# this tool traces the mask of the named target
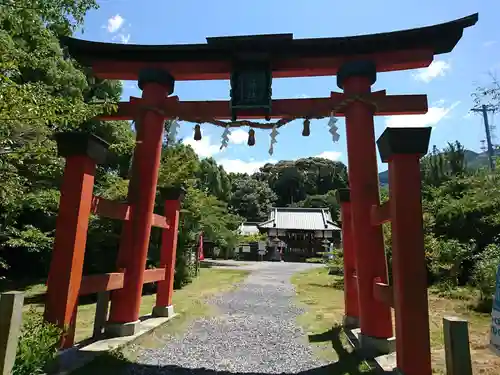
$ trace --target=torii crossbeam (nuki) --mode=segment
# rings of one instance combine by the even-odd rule
[[[334,111],[336,116],[344,116],[344,105],[352,98],[342,93],[332,92],[330,97],[295,99],[278,99],[272,101],[272,110],[269,118],[314,118],[327,117]],[[230,101],[180,101],[176,95],[164,99],[163,104],[156,108],[165,118],[176,118],[192,122],[203,122],[215,119],[226,120],[231,118]],[[427,95],[386,95],[385,90],[381,90],[356,99],[370,102],[374,107],[374,114],[379,116],[424,114],[428,111]],[[143,99],[132,97],[130,101],[119,103],[117,112],[100,116],[101,120],[136,120],[144,107]],[[262,112],[248,110],[241,113],[242,118],[254,119],[264,117]],[[263,123],[263,128],[267,124]]]

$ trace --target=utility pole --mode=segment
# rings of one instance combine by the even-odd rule
[[[488,112],[494,112],[494,108],[490,106],[483,105],[479,108],[474,108],[470,111],[477,112],[481,112],[483,116],[483,120],[485,128],[487,148],[487,152],[489,161],[490,171],[495,169],[493,145],[492,145],[490,128],[488,118]]]

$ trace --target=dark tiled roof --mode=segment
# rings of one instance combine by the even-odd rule
[[[207,38],[207,43],[201,44],[155,45],[140,45],[92,42],[66,37],[61,40],[62,44],[68,47],[69,53],[76,59],[83,63],[99,60],[116,61],[142,61],[151,62],[200,61],[231,60],[235,53],[255,53],[267,55],[271,59],[344,56],[415,49],[421,49],[432,50],[434,54],[448,53],[453,49],[462,36],[464,29],[474,25],[478,19],[478,13],[446,23],[430,26],[398,31],[357,36],[303,39],[294,39],[292,34],[261,35]]]

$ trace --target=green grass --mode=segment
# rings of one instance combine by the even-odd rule
[[[295,286],[297,296],[298,304],[306,307],[306,312],[297,319],[299,325],[305,330],[308,335],[323,333],[331,329],[335,326],[341,325],[344,311],[344,300],[343,291],[334,287],[341,278],[334,276],[328,275],[328,271],[326,267],[318,268],[295,274],[292,278],[292,282]],[[338,360],[337,354],[332,348],[331,342],[325,342],[311,343],[316,354],[321,358],[328,360]]]
[[[324,260],[321,258],[317,257],[313,257],[311,258],[307,258],[306,261],[308,263],[324,263]]]
[[[358,374],[363,373],[372,375],[376,371],[364,360],[355,353],[348,342],[342,327],[342,322],[344,311],[344,295],[341,286],[343,284],[342,277],[328,274],[328,267],[323,268],[317,268],[295,274],[292,278],[292,282],[295,286],[298,304],[305,307],[306,312],[297,318],[298,324],[306,331],[308,338],[308,344],[312,346],[314,352],[320,359],[337,362],[330,369],[331,375]]]
[[[197,318],[214,315],[218,312],[203,302],[205,299],[216,294],[231,290],[248,275],[249,271],[240,270],[207,268],[200,270],[200,275],[193,282],[182,289],[175,291],[173,299],[174,308],[178,316],[150,334],[145,335],[127,347],[104,354],[98,357],[92,362],[76,371],[73,375],[101,374],[106,375],[117,373],[125,366],[134,360],[141,350],[145,348],[154,348],[164,345],[164,337],[177,335],[181,334],[190,322]],[[144,296],[141,307],[141,313],[149,313],[154,305],[154,296]]]
[[[174,291],[173,302],[176,312],[180,314],[180,318],[175,322],[175,329],[179,329],[189,317],[194,317],[203,315],[208,313],[208,308],[203,303],[203,297],[209,296],[218,292],[226,290],[245,278],[249,271],[237,270],[224,270],[212,268],[201,268],[199,277],[194,280],[191,284],[182,289]],[[80,304],[78,308],[75,341],[79,342],[92,336],[94,317],[95,317],[96,303],[88,303],[86,304]],[[24,288],[25,296],[25,303],[23,311],[25,314],[32,308],[38,312],[43,313],[44,307],[43,298],[38,298],[46,292],[46,286],[43,284],[37,284]],[[141,302],[140,315],[145,315],[150,314],[155,303],[156,294],[144,295]]]
[[[489,349],[489,340],[491,319],[490,314],[484,313],[479,313],[474,310],[474,305],[477,294],[471,289],[467,294],[467,289],[460,289],[450,294],[446,293],[450,297],[443,297],[443,293],[437,293],[431,288],[429,295],[429,307],[430,333],[432,350],[433,366],[436,374],[445,374],[444,347],[444,337],[442,327],[442,321],[445,316],[457,316],[468,320],[469,340],[473,369],[473,374],[490,375],[498,374],[500,366],[500,358],[491,353]]]
[[[492,354],[488,349],[491,319],[489,314],[479,313],[473,310],[472,306],[476,295],[475,291],[466,288],[459,289],[445,293],[435,288],[430,288],[429,295],[429,317],[433,367],[436,374],[443,374],[445,369],[442,321],[445,316],[456,316],[469,320],[469,338],[474,374],[489,375],[497,374],[500,367],[500,358]],[[298,302],[306,306],[306,313],[298,318],[298,323],[304,328],[307,333],[316,334],[322,333],[341,323],[344,311],[344,303],[342,285],[342,277],[329,275],[326,267],[302,272],[293,276],[292,281],[295,285]],[[336,355],[329,343],[321,342],[312,344],[317,354],[321,357],[327,359],[335,359]]]

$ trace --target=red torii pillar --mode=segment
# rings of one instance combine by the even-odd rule
[[[165,268],[165,279],[157,283],[157,294],[156,302],[151,315],[159,317],[170,317],[174,315],[174,307],[172,303],[174,280],[176,256],[178,233],[179,219],[181,202],[185,194],[184,188],[170,187],[172,188],[166,188],[161,191],[162,198],[166,199],[164,214],[169,223],[169,228],[162,231],[162,237],[160,259],[160,268]]]
[[[390,190],[389,207],[392,230],[392,258],[393,290],[396,325],[396,344],[397,368],[405,375],[432,375],[427,286],[427,274],[424,245],[421,193],[421,184],[420,157],[427,153],[431,132],[430,128],[387,128],[377,141],[382,162],[389,162],[389,186]]]
[[[131,210],[129,224],[124,226],[118,258],[120,262],[119,267],[125,269],[123,289],[113,292],[109,323],[106,329],[109,334],[117,336],[134,335],[139,325],[139,314],[150,235],[162,146],[164,123],[164,116],[159,109],[167,96],[173,93],[174,87],[174,79],[166,70],[150,68],[142,70],[139,75],[138,85],[143,92],[142,96],[144,107],[136,124],[138,128],[131,180],[129,186],[129,194]]]
[[[61,348],[67,348],[73,346],[79,293],[82,279],[88,224],[90,214],[96,166],[105,162],[107,154],[108,144],[98,137],[82,133],[71,132],[56,134],[58,155],[66,158],[66,162],[62,184],[54,245],[48,278],[45,313],[45,320],[63,329],[63,334],[61,340]]]
[[[356,257],[353,239],[351,206],[349,189],[338,189],[336,193],[336,197],[341,206],[342,238],[343,257],[344,269],[344,296],[345,312],[343,320],[343,327],[354,328],[359,327],[359,318],[358,297],[356,277]]]
[[[354,245],[356,252],[356,264],[359,305],[359,316],[361,332],[359,338],[361,347],[375,349],[380,352],[391,352],[393,343],[392,336],[392,326],[390,306],[374,299],[373,286],[376,280],[387,283],[388,277],[382,230],[380,226],[375,226],[371,224],[370,214],[372,206],[379,204],[379,186],[374,128],[374,106],[359,100],[354,100],[345,106],[345,114],[348,157],[348,168],[352,214]],[[376,65],[370,61],[351,61],[341,67],[337,74],[337,84],[343,90],[347,98],[370,94],[372,85],[376,80]]]

